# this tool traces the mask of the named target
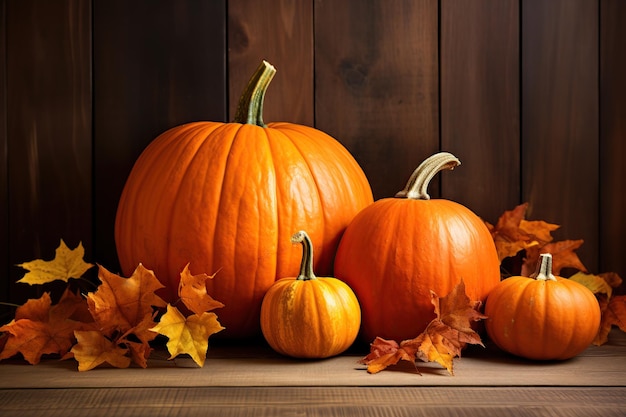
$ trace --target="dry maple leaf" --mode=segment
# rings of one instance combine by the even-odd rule
[[[43,354],[56,354],[63,356],[68,352],[74,343],[74,331],[86,327],[83,323],[72,319],[76,312],[84,307],[84,299],[74,294],[67,288],[60,301],[57,305],[52,305],[50,294],[45,292],[39,299],[30,300],[17,309],[14,320],[0,328],[0,332],[4,331],[8,333],[5,346],[0,355],[0,360],[12,357],[19,353],[31,364],[39,363]]]
[[[206,291],[206,280],[214,278],[214,275],[200,274],[196,275],[192,275],[189,269],[188,263],[180,274],[179,292],[179,296],[184,305],[193,313],[200,315],[204,312],[210,311],[219,308],[224,307],[224,304],[212,298]]]
[[[88,294],[88,303],[90,312],[104,335],[109,336],[114,332],[125,333],[138,326],[147,319],[153,317],[153,307],[166,307],[166,302],[154,293],[163,286],[151,271],[147,269],[140,264],[129,278],[124,278],[110,272],[100,265],[98,277],[102,282],[96,291]]]
[[[544,253],[548,253],[552,254],[553,261],[552,268],[554,275],[559,275],[563,268],[573,268],[583,272],[588,272],[575,252],[584,242],[582,239],[577,240],[567,240],[549,243],[540,247],[531,247],[526,250],[526,255],[522,267],[521,276],[530,276],[536,271],[539,260],[540,254]]]
[[[514,256],[522,250],[541,245],[546,243],[552,240],[551,232],[560,226],[542,221],[526,221],[524,218],[528,207],[528,203],[524,203],[519,205],[512,210],[505,211],[500,217],[495,226],[485,222],[492,235],[500,261],[508,257]]]
[[[610,300],[601,300],[602,317],[599,331],[593,343],[593,344],[600,346],[608,341],[608,335],[612,327],[615,326],[619,327],[622,331],[626,332],[626,295],[621,295],[610,298]]]
[[[399,345],[394,341],[377,338],[370,348],[370,353],[359,362],[367,365],[368,372],[376,373],[403,360],[414,361],[418,359],[427,362],[437,362],[453,376],[453,359],[460,356],[463,348],[468,344],[482,344],[480,337],[471,327],[471,322],[487,318],[477,311],[478,303],[472,301],[466,296],[464,283],[462,279],[447,296],[441,298],[431,291],[431,301],[434,307],[436,318],[432,320],[422,334],[413,339],[402,341]]]
[[[92,330],[90,331],[76,331],[75,336],[78,342],[72,347],[71,351],[74,357],[78,362],[78,371],[88,371],[102,364],[107,363],[118,368],[127,368],[131,364],[131,360],[127,355],[128,349],[121,347],[107,338],[99,331]]]
[[[87,270],[94,266],[92,264],[84,262],[84,249],[81,242],[74,250],[69,249],[61,238],[60,245],[56,250],[55,258],[51,261],[47,261],[39,259],[17,265],[29,271],[18,282],[32,285],[37,284],[45,284],[53,281],[60,280],[67,282],[71,278],[79,278],[83,276]]]
[[[196,364],[202,367],[205,362],[209,336],[224,329],[218,321],[216,313],[204,312],[200,315],[194,314],[186,317],[175,307],[168,304],[167,311],[161,318],[159,322],[152,330],[169,338],[167,345],[171,360],[180,354],[189,354]]]

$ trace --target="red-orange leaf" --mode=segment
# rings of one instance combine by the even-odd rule
[[[446,296],[441,298],[431,291],[431,300],[433,304],[436,316],[422,334],[413,339],[403,341],[399,344],[394,341],[378,338],[370,345],[370,353],[359,362],[367,365],[368,372],[375,373],[380,371],[391,365],[397,364],[401,359],[414,362],[418,359],[427,362],[436,362],[445,368],[453,376],[453,359],[460,356],[463,348],[468,344],[482,344],[480,337],[471,327],[471,322],[486,318],[476,310],[478,303],[472,301],[466,296],[463,280]]]
[[[74,343],[74,331],[83,328],[83,323],[70,319],[85,301],[74,295],[67,289],[59,304],[52,306],[50,293],[45,293],[38,299],[30,300],[16,310],[15,319],[0,328],[0,332],[7,331],[8,335],[4,348],[0,354],[0,360],[12,357],[19,353],[31,364],[37,364],[41,360],[41,356],[47,354],[56,354],[62,356],[68,352]]]

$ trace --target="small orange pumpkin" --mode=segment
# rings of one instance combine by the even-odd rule
[[[552,255],[547,253],[541,255],[538,271],[531,277],[516,276],[505,279],[490,292],[485,305],[485,313],[488,317],[485,323],[487,333],[493,342],[502,350],[524,358],[542,360],[560,360],[572,358],[580,353],[590,345],[598,332],[601,316],[599,304],[593,293],[581,284],[552,274]]]
[[[431,199],[427,193],[427,186],[434,175],[444,168],[452,169],[461,163],[451,153],[441,152],[426,159],[415,171],[404,189],[393,198],[381,199],[361,211],[348,226],[341,240],[335,262],[335,276],[344,281],[354,290],[361,304],[363,338],[369,342],[377,336],[398,341],[413,338],[420,334],[435,316],[429,291],[446,295],[463,279],[467,294],[473,300],[485,300],[489,292],[500,280],[500,266],[493,238],[482,220],[469,209],[458,203],[443,199]]]
[[[266,291],[278,278],[297,274],[301,254],[288,243],[292,232],[306,227],[316,242],[317,257],[315,266],[319,273],[331,274],[334,257],[342,233],[357,212],[374,201],[368,180],[357,162],[342,144],[322,131],[306,126],[283,122],[265,124],[262,118],[263,98],[276,69],[265,60],[256,71],[242,97],[234,123],[196,122],[172,128],[155,139],[138,158],[126,182],[118,207],[115,225],[115,240],[121,269],[129,275],[140,262],[152,270],[166,287],[159,295],[171,302],[176,301],[180,272],[188,263],[193,273],[218,273],[207,285],[207,292],[226,305],[220,312],[220,321],[226,328],[223,337],[242,338],[260,334],[259,319],[261,302]]]
[[[268,291],[263,300],[261,310],[261,329],[268,344],[276,351],[285,355],[300,358],[323,358],[338,355],[352,345],[358,335],[361,315],[359,303],[353,291],[344,282],[332,277],[315,277],[313,270],[313,248],[310,238],[303,230],[292,236],[292,243],[302,243],[303,251],[300,272],[297,278],[284,278],[277,281]]]

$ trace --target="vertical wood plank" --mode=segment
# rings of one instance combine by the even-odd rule
[[[530,202],[529,217],[563,225],[554,235],[556,239],[584,239],[585,243],[577,252],[588,269],[597,271],[598,255],[599,175],[598,154],[599,141],[598,90],[598,2],[594,0],[524,0],[522,6],[522,143],[523,199]]]
[[[600,190],[601,194],[600,207],[600,262],[599,271],[613,271],[619,273],[622,277],[626,277],[626,260],[622,240],[626,232],[626,166],[626,99],[626,30],[626,2],[619,0],[601,0],[600,63],[600,162]]]
[[[314,125],[313,96],[313,0],[289,1],[285,0],[268,2],[253,0],[229,0],[228,5],[228,33],[229,103],[229,121],[234,117],[239,98],[253,72],[264,59],[276,67],[277,72],[266,95],[264,109],[264,118],[265,122],[284,121],[311,126]]]
[[[442,196],[467,206],[487,221],[496,222],[500,214],[518,204],[520,196],[519,116],[519,0],[500,0],[495,2],[488,0],[467,1],[463,0],[441,0],[441,134],[442,150],[450,151],[460,159],[462,164],[454,174],[442,176]]]
[[[334,136],[349,149],[363,168],[371,184],[375,198],[390,197],[403,188],[410,175],[420,162],[439,149],[438,99],[438,2],[434,0],[407,1],[403,0],[377,0],[364,3],[358,0],[341,1],[315,0],[315,99],[316,127]],[[434,183],[430,190],[432,195],[438,195],[437,187]]]
[[[7,94],[6,71],[6,0],[0,0],[0,165],[0,273],[0,302],[9,302],[9,273],[8,250],[9,246],[8,225],[8,178],[7,165],[8,161],[7,148],[7,116],[6,99]],[[9,310],[5,313],[6,307],[0,304],[0,325],[10,320],[11,314]]]
[[[94,87],[95,101],[94,130],[95,232],[97,243],[94,255],[100,263],[113,270],[119,270],[114,240],[114,226],[117,204],[127,177],[135,161],[143,149],[163,131],[183,123],[202,120],[226,121],[226,1],[170,0],[156,2],[148,0],[94,0]]]
[[[6,26],[7,40],[6,53],[8,169],[9,260],[10,298],[19,303],[26,296],[32,294],[32,289],[14,284],[25,272],[13,265],[37,258],[52,259],[61,238],[73,249],[81,240],[87,249],[86,258],[90,256],[92,239],[91,226],[92,222],[91,205],[92,192],[91,127],[91,3],[83,0],[62,0],[48,1],[26,0],[7,0],[6,5]]]

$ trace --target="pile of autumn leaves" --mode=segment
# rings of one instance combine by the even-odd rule
[[[84,250],[82,245],[71,251],[62,240],[53,261],[37,260],[18,265],[29,271],[19,282],[30,284],[44,284],[61,279],[69,284],[59,301],[53,304],[49,292],[17,308],[14,320],[0,328],[0,360],[20,354],[31,364],[37,364],[43,355],[53,354],[77,360],[79,371],[86,371],[105,363],[118,368],[126,368],[132,363],[145,368],[152,349],[151,343],[159,334],[168,338],[167,347],[171,359],[186,353],[201,367],[205,362],[209,337],[223,329],[214,310],[224,306],[206,293],[206,281],[214,277],[204,274],[192,275],[187,265],[180,274],[179,297],[184,309],[166,303],[154,292],[163,287],[153,272],[140,265],[129,278],[120,277],[99,266],[98,275],[100,284],[85,295],[77,294],[70,290],[69,279],[79,279],[94,265],[83,262]],[[621,286],[622,279],[615,273],[589,274],[575,252],[583,243],[582,239],[553,242],[551,233],[560,226],[542,221],[529,221],[525,219],[528,204],[522,204],[502,215],[496,225],[487,224],[495,243],[500,261],[522,256],[520,270],[514,274],[528,276],[534,272],[540,253],[551,253],[553,257],[553,272],[558,276],[564,267],[579,271],[570,277],[591,289],[599,300],[602,312],[602,322],[594,344],[604,344],[612,327],[617,326],[626,332],[626,295],[613,295],[613,290]],[[376,373],[401,361],[437,362],[452,375],[454,360],[468,344],[483,345],[480,337],[471,324],[486,318],[480,312],[480,303],[469,300],[462,280],[450,293],[442,297],[431,291],[431,300],[436,316],[421,334],[412,339],[399,342],[378,338],[372,342],[369,354],[361,360],[370,373]]]
[[[160,334],[168,338],[167,347],[172,359],[180,354],[188,354],[200,366],[204,365],[209,336],[223,329],[213,310],[224,305],[207,295],[205,281],[213,277],[205,274],[192,275],[187,267],[182,271],[178,293],[184,307],[183,311],[160,298],[154,292],[163,287],[153,272],[139,265],[130,278],[123,278],[99,266],[98,277],[101,283],[96,289],[85,296],[73,292],[68,285],[58,302],[53,304],[49,293],[45,293],[38,299],[32,299],[16,309],[15,319],[0,328],[0,332],[5,332],[0,338],[0,359],[6,359],[21,353],[25,360],[32,364],[40,363],[42,355],[55,354],[65,359],[74,358],[78,363],[78,371],[87,371],[105,363],[118,368],[127,368],[133,363],[145,368],[152,349],[150,343]],[[81,244],[71,251],[62,240],[53,261],[37,260],[18,265],[30,271],[19,282],[30,284],[44,284],[60,279],[67,282],[72,278],[80,279],[93,265],[83,261],[84,250]],[[167,308],[157,323],[155,308]]]

